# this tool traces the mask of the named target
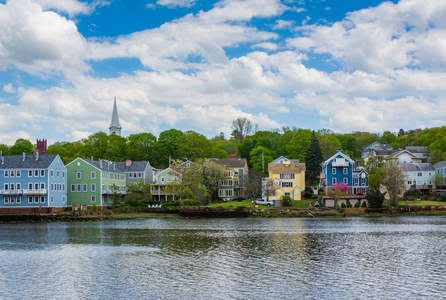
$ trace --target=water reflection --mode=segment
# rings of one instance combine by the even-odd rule
[[[39,299],[135,299],[242,299],[251,298],[262,299],[331,298],[365,299],[438,298],[445,294],[446,265],[443,255],[446,249],[446,217],[406,217],[402,218],[286,219],[217,219],[213,220],[161,219],[84,223],[24,224],[0,224],[0,298],[17,299],[32,298]]]

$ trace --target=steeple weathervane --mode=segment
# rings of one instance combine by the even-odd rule
[[[120,124],[119,123],[119,119],[116,102],[116,97],[114,97],[114,103],[112,116],[111,123],[109,129],[109,134],[115,134],[119,136],[121,136],[121,130],[122,128]]]

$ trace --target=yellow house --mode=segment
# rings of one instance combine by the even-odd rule
[[[302,200],[302,193],[305,189],[305,169],[306,171],[305,163],[300,163],[299,160],[291,160],[281,156],[268,165],[268,169],[269,177],[264,179],[264,198],[270,200],[280,200],[282,195],[288,195],[294,200]]]

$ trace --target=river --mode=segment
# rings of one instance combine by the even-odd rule
[[[0,299],[383,299],[437,299],[446,297],[446,217],[430,217],[348,218],[324,219],[317,218],[199,219],[160,219],[67,223],[25,224],[0,224]]]

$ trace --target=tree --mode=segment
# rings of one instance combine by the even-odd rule
[[[133,207],[137,211],[142,211],[148,208],[148,204],[152,201],[152,197],[150,184],[146,183],[142,180],[135,182],[127,182],[126,189],[125,201],[125,205],[129,205]]]
[[[231,136],[241,142],[242,141],[251,133],[253,126],[253,124],[250,120],[245,117],[238,117],[237,119],[233,120],[232,125],[233,132],[232,132]]]
[[[194,131],[187,131],[180,137],[179,141],[178,158],[189,159],[196,160],[194,159],[200,158],[211,157],[214,152],[214,148],[212,142],[208,140],[205,136]]]
[[[329,186],[327,189],[327,195],[335,200],[335,207],[338,207],[338,200],[348,192],[348,186],[342,182],[339,182],[332,186]]]
[[[293,204],[293,199],[288,195],[283,195],[281,196],[282,206],[292,206]]]
[[[374,185],[370,185],[367,192],[366,198],[368,202],[369,207],[374,208],[381,208],[385,200],[385,193],[380,192],[379,186]]]
[[[14,145],[10,147],[9,152],[10,155],[19,155],[23,153],[24,151],[28,154],[32,154],[34,151],[34,147],[32,143],[28,140],[27,140],[20,138],[21,139],[17,139]]]
[[[398,133],[398,137],[400,137],[404,135],[405,133],[403,129],[400,129]]]
[[[398,205],[398,201],[397,197],[399,190],[403,188],[405,184],[406,177],[403,171],[398,164],[398,161],[389,160],[385,163],[384,168],[382,175],[382,181],[383,185],[387,188],[392,205]]]
[[[305,160],[306,169],[306,173],[308,180],[309,184],[312,185],[317,182],[317,179],[322,169],[321,164],[323,160],[322,152],[317,138],[314,131],[312,133],[311,141]]]
[[[303,163],[305,159],[307,154],[308,149],[311,143],[311,139],[312,133],[310,130],[306,129],[298,129],[294,134],[292,139],[291,140],[287,145],[287,151],[291,159],[299,159]]]
[[[266,175],[268,171],[268,163],[272,162],[275,159],[272,155],[272,151],[262,146],[256,146],[250,153],[250,159],[251,165],[253,170],[259,173]],[[263,159],[262,157],[263,154]]]
[[[158,140],[155,145],[154,163],[152,164],[159,166],[168,166],[169,162],[169,157],[175,158],[179,158],[180,144],[180,140],[184,133],[175,129],[170,129],[160,133]]]
[[[328,159],[329,158],[334,154],[336,153],[336,150],[341,148],[341,144],[337,136],[332,134],[331,135],[325,134],[319,136],[319,142],[324,160]]]
[[[153,156],[154,148],[156,142],[156,138],[153,134],[149,133],[141,133],[137,134],[132,134],[127,137],[127,158],[136,161],[151,161]]]
[[[253,199],[258,199],[262,197],[262,180],[263,176],[257,172],[253,170],[250,170],[248,176],[244,175],[243,182],[247,183],[246,184],[247,190],[248,195]]]
[[[389,131],[384,131],[383,134],[380,139],[380,142],[384,144],[390,144],[396,142],[397,138],[394,134]]]
[[[8,155],[9,153],[9,148],[8,146],[4,144],[0,144],[0,150],[3,156],[4,155]]]
[[[114,184],[111,186],[111,190],[112,194],[110,197],[112,198],[112,204],[114,208],[116,208],[121,205],[121,200],[122,196],[120,187],[118,185]]]
[[[433,184],[435,189],[439,189],[440,187],[444,185],[444,176],[443,178],[442,174],[435,172],[430,178]]]

